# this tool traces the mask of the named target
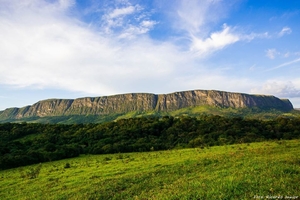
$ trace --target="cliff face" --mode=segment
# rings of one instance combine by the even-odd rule
[[[138,93],[115,95],[111,96],[78,98],[79,99],[52,99],[40,101],[32,105],[21,108],[10,108],[0,112],[0,119],[18,119],[26,117],[64,116],[73,115],[102,115],[124,113],[135,111],[171,111],[186,107],[206,105],[221,107],[244,108],[248,107],[271,108],[287,111],[294,109],[289,100],[283,100],[273,96],[257,95],[253,95],[238,93],[233,93],[221,91],[205,90],[194,90],[190,91],[177,92],[169,94],[163,94],[159,95],[146,93]]]
[[[288,111],[293,109],[293,107],[289,100],[285,99],[280,99],[276,97],[272,96],[262,95],[253,95],[238,93],[233,93],[221,91],[207,90],[196,90],[192,91],[176,92],[175,93],[163,95],[158,95],[158,102],[156,106],[157,110],[169,111],[191,106],[207,105],[221,107],[244,108],[248,107],[249,108],[253,107],[264,108],[271,108]]]

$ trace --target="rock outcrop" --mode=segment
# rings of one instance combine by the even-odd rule
[[[221,107],[244,108],[250,108],[255,107],[264,109],[268,109],[272,108],[284,111],[288,111],[294,108],[288,99],[280,99],[274,96],[260,95],[252,95],[240,93],[235,93],[211,90],[193,90],[166,94],[162,94],[136,93],[115,95],[111,96],[95,97],[89,97],[74,99],[51,99],[40,101],[30,106],[19,108],[9,108],[0,112],[0,120],[9,119],[18,119],[30,117],[60,116],[77,115],[105,115],[123,113],[134,111],[172,111],[187,107],[205,105]]]

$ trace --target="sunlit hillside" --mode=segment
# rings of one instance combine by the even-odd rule
[[[77,158],[68,159],[12,169],[0,171],[0,199],[25,199],[29,200],[36,199],[253,199],[259,197],[291,198],[295,199],[299,198],[300,167],[300,140],[282,140],[257,143],[229,145],[206,148],[197,148],[139,153],[112,154],[102,155],[83,155]]]

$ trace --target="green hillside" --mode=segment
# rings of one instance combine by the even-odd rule
[[[138,117],[125,119],[121,119],[111,122],[96,124],[49,124],[27,123],[8,123],[0,124],[0,169],[4,169],[74,157],[78,157],[81,154],[100,154],[134,152],[141,152],[153,150],[164,150],[180,148],[197,147],[202,147],[272,140],[291,139],[300,139],[300,118],[293,118],[281,117],[271,120],[248,119],[236,117],[223,117],[215,115],[202,115],[197,118],[188,116],[174,117],[170,116],[160,117]]]
[[[284,117],[295,118],[300,117],[300,111],[298,110],[285,111],[274,109],[248,108],[226,108],[204,105],[206,106],[197,106],[182,108],[177,110],[171,111],[134,111],[123,113],[115,113],[103,115],[72,115],[60,116],[30,117],[26,117],[19,119],[6,119],[0,120],[1,123],[12,122],[18,123],[22,122],[41,123],[65,124],[84,123],[100,123],[112,121],[120,119],[126,119],[136,117],[144,117],[151,116],[155,117],[170,116],[176,117],[183,116],[187,116],[198,117],[204,115],[217,115],[225,117],[239,117],[265,120],[270,119],[274,119],[278,117]]]
[[[20,199],[24,200],[41,199],[138,199],[247,199],[299,199],[300,165],[300,140],[286,140],[274,142],[265,142],[246,144],[239,144],[205,148],[196,148],[138,153],[95,155],[89,155],[31,166],[0,171],[0,199]]]

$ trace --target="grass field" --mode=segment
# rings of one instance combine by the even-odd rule
[[[135,153],[100,155],[85,155],[78,158],[69,159],[13,169],[0,171],[0,199],[85,199],[189,199],[296,199],[300,199],[300,141],[296,140],[286,141],[266,142],[204,148],[185,149],[164,151],[155,151],[147,153]]]

